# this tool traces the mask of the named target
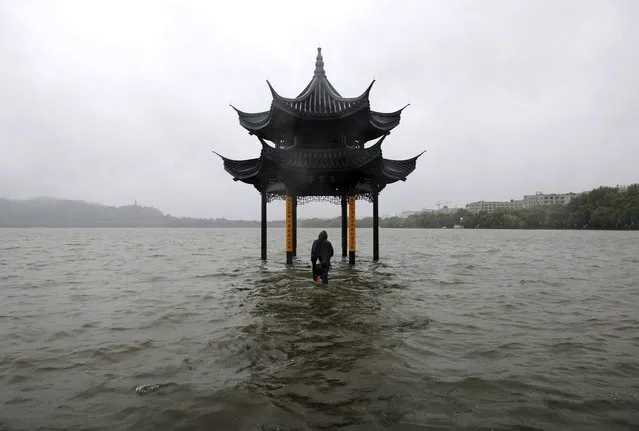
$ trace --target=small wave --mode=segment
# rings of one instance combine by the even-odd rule
[[[452,258],[468,258],[473,257],[473,254],[471,253],[454,253],[449,256]]]
[[[62,330],[61,330],[56,332],[52,335],[50,336],[48,341],[51,341],[68,337],[72,336],[72,333],[68,332],[70,331]]]
[[[35,367],[35,370],[39,372],[44,372],[64,370],[68,370],[77,368],[81,367],[85,365],[84,363],[77,362],[58,364],[53,364],[51,361],[46,364]]]
[[[400,323],[399,325],[394,325],[394,329],[400,332],[419,331],[423,330],[428,329],[433,320],[427,318],[426,319],[422,319]]]
[[[109,379],[97,384],[91,384],[87,387],[77,392],[72,396],[71,395],[70,400],[81,400],[84,402],[92,398],[100,396],[104,396],[107,394],[115,394],[115,396],[120,396],[125,392],[122,390],[108,385],[110,378],[106,375],[102,377]]]
[[[212,273],[214,274],[196,275],[195,276],[196,279],[203,278],[213,278],[221,276],[223,274],[217,273]]]
[[[525,345],[517,342],[510,342],[498,346],[498,349],[509,350],[517,350],[522,348],[526,346]]]
[[[437,282],[441,285],[461,285],[466,284],[468,283],[464,281],[459,279],[457,279],[450,281],[444,280],[440,280]]]
[[[165,276],[159,276],[155,275],[146,280],[146,282],[151,283],[165,281],[169,280],[169,278]]]
[[[578,353],[582,354],[588,352],[606,352],[606,349],[602,346],[591,343],[586,344],[586,343],[571,341],[561,341],[553,344],[549,346],[550,350],[555,354],[563,354],[568,353],[573,354]]]
[[[635,362],[618,362],[613,366],[617,371],[628,377],[634,377],[639,375],[639,363]]]
[[[18,405],[25,404],[29,403],[33,401],[32,399],[18,396],[18,397],[13,398],[6,401],[7,406],[8,405]],[[4,429],[1,426],[1,421],[0,423],[0,430]]]
[[[9,384],[16,384],[25,382],[31,379],[28,375],[13,373],[8,377],[7,382]]]
[[[540,279],[533,280],[527,279],[522,279],[518,282],[522,285],[527,284],[542,284],[547,286],[556,287],[560,287],[564,286],[564,283],[559,282],[555,281],[551,281]],[[541,291],[537,293],[541,294],[551,294],[551,292]]]
[[[174,383],[158,383],[156,384],[146,384],[138,386],[134,388],[136,394],[140,395],[144,395],[153,392],[155,392],[165,387],[176,386],[178,386]]]
[[[146,341],[124,344],[124,343],[109,345],[95,349],[73,352],[80,356],[90,353],[90,357],[94,359],[115,363],[130,355],[134,354],[152,346],[152,340],[144,340]]]

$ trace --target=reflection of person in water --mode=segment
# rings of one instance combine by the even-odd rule
[[[330,260],[334,253],[332,244],[328,239],[327,233],[323,230],[319,234],[317,239],[313,242],[311,252],[311,259],[313,271],[313,277],[315,281],[324,284],[328,284],[328,272],[330,268]]]

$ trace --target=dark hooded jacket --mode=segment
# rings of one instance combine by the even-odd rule
[[[319,235],[318,234],[318,239],[313,242],[311,253],[311,260],[314,265],[317,260],[324,264],[329,264],[330,260],[334,253],[333,247],[330,241],[327,240],[328,236],[326,231],[321,231]]]

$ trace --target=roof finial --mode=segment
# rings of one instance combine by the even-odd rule
[[[321,52],[321,47],[317,48],[318,53],[316,59],[314,75],[317,76],[326,76],[324,68],[324,64],[323,59]]]

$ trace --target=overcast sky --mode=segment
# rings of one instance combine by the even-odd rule
[[[233,180],[212,150],[235,159],[259,157],[260,143],[240,126],[230,103],[245,111],[266,111],[272,98],[265,82],[268,78],[281,95],[295,97],[312,78],[317,46],[321,44],[328,78],[343,96],[357,96],[376,78],[370,100],[373,110],[393,111],[410,102],[399,125],[383,144],[384,157],[405,159],[427,150],[406,182],[389,185],[380,196],[381,215],[434,207],[439,200],[460,207],[471,201],[517,199],[534,192],[568,192],[639,181],[639,2],[633,0],[491,1],[276,1],[224,2],[202,1],[52,1],[4,0],[0,2],[0,197],[21,198],[44,196],[87,200],[110,205],[125,205],[135,201],[178,216],[244,218],[259,219],[259,194],[253,187]],[[300,206],[299,217],[339,215],[339,207],[327,203]],[[283,218],[284,204],[269,204],[269,218]],[[358,217],[371,214],[370,204],[358,204]]]

